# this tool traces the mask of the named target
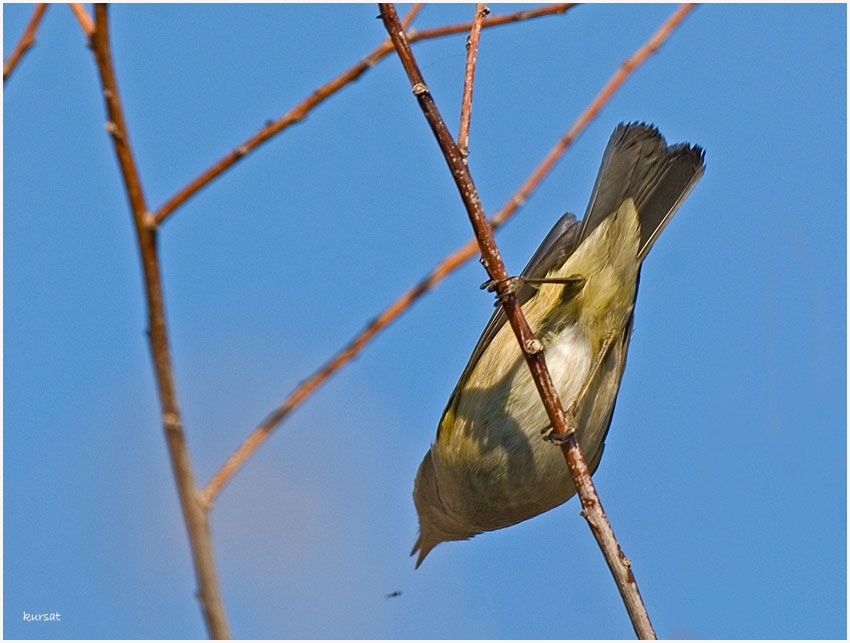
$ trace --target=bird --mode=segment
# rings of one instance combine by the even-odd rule
[[[575,409],[576,435],[591,473],[599,466],[624,369],[632,329],[641,265],[655,241],[705,172],[705,151],[698,145],[681,143],[670,146],[655,126],[640,122],[619,123],[609,139],[584,217],[579,221],[571,212],[560,217],[520,275],[516,297],[536,337],[542,342],[545,358],[562,406]],[[511,526],[561,505],[575,494],[575,487],[560,448],[551,445],[552,428],[505,313],[499,305],[486,326],[467,363],[439,421],[435,440],[422,460],[415,477],[413,494],[420,532],[410,555],[417,555],[417,569],[436,545]]]

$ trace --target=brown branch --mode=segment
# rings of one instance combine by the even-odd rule
[[[493,217],[493,224],[499,225],[512,214],[515,209],[521,204],[551,170],[557,161],[580,134],[610,100],[613,95],[643,62],[658,50],[685,17],[696,5],[692,4],[683,4],[670,16],[648,40],[625,61],[586,108],[566,133],[559,140],[512,198],[511,202]]]
[[[69,6],[72,12],[77,19],[83,31],[90,39],[94,33],[94,25],[90,16],[81,3],[70,3]]]
[[[612,95],[632,73],[640,65],[651,55],[655,53],[684,19],[696,6],[695,4],[682,4],[676,10],[662,25],[651,38],[628,59],[623,64],[585,111],[585,116],[589,122],[608,101]]]
[[[130,144],[128,130],[119,96],[110,47],[107,8],[103,3],[95,6],[95,26],[92,38],[92,44],[102,84],[108,118],[106,128],[111,136],[132,211],[144,275],[149,327],[148,332],[160,401],[163,425],[180,502],[187,528],[199,587],[198,594],[211,636],[215,638],[229,638],[229,630],[216,575],[206,511],[198,499],[198,493],[191,467],[179,409],[169,349],[162,288],[157,251],[156,229],[147,208],[141,183]]]
[[[489,12],[489,10],[484,3],[477,3],[474,17],[467,43],[467,55],[461,109],[460,124],[458,134],[458,146],[466,160],[470,149],[468,148],[475,69],[476,65],[482,22]]]
[[[249,435],[214,474],[201,493],[202,502],[210,506],[224,485],[281,422],[332,375],[355,357],[378,334],[411,306],[419,297],[432,288],[471,257],[478,246],[473,238],[465,245],[447,257],[430,273],[385,309],[325,364],[298,385],[277,408],[268,415]]]
[[[482,23],[482,28],[489,28],[549,15],[561,15],[573,7],[578,3],[560,3],[527,10],[520,11],[508,14],[486,17]],[[466,32],[472,28],[472,22],[458,24],[424,30],[420,32],[414,30],[407,34],[408,41],[412,43],[417,41]]]
[[[4,83],[28,49],[32,47],[36,42],[35,35],[41,20],[48,6],[45,2],[36,5],[32,15],[25,28],[18,42],[4,63],[3,72],[3,77]]]
[[[405,29],[407,29],[424,6],[424,3],[418,3],[414,4],[402,20],[402,24]]]
[[[393,50],[391,42],[386,40],[363,59],[337,77],[315,90],[306,98],[276,120],[268,124],[188,183],[162,205],[154,214],[154,221],[158,226],[169,217],[172,213],[213,180],[277,134],[305,118],[309,112],[329,97],[358,78]],[[483,22],[482,27],[491,27],[547,15],[562,14],[574,5],[568,3],[519,12],[502,16],[490,17]],[[413,42],[465,32],[471,28],[472,23],[459,24],[420,31],[412,31],[409,37]],[[419,11],[415,5],[409,12]]]
[[[283,420],[333,374],[352,359],[382,330],[412,306],[414,302],[477,253],[479,249],[476,239],[472,239],[446,257],[424,277],[385,309],[324,365],[306,379],[273,411],[252,431],[213,476],[200,494],[205,505],[210,505],[226,483]],[[659,34],[669,35],[678,22],[672,23],[679,15],[678,10],[648,42],[633,54],[613,76],[565,134],[553,147],[520,187],[492,218],[491,223],[497,229],[514,214],[554,166],[557,161],[602,108],[630,74],[660,45]]]
[[[579,446],[575,431],[575,418],[564,411],[546,365],[541,343],[534,336],[513,293],[508,286],[508,274],[499,254],[491,227],[485,216],[475,187],[460,151],[453,141],[421,74],[392,4],[380,4],[381,16],[411,83],[412,89],[446,159],[468,214],[481,250],[481,261],[494,285],[499,300],[516,335],[554,431],[563,439],[562,450],[575,484],[587,520],[617,584],[636,632],[640,638],[656,638],[631,570],[630,561],[623,555],[604,512]]]

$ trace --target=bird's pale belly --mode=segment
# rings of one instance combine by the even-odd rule
[[[551,425],[516,342],[507,342],[516,355],[510,360],[492,350],[484,353],[456,405],[451,429],[440,431],[441,455],[434,453],[442,500],[449,509],[463,515],[470,526],[478,531],[488,531],[515,524],[561,504],[574,494],[574,486],[561,450],[542,436]],[[572,326],[548,338],[543,337],[547,364],[564,407],[568,408],[578,394],[590,368],[592,357],[589,341]],[[513,333],[507,324],[501,332]],[[505,372],[495,373],[500,363]],[[494,382],[488,387],[481,383]],[[452,497],[459,492],[463,497]]]

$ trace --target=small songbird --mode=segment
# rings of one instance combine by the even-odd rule
[[[546,362],[564,409],[574,405],[578,440],[591,472],[598,467],[626,361],[641,265],[662,230],[704,173],[704,150],[688,143],[669,146],[654,125],[621,123],[610,137],[584,218],[580,221],[567,213],[553,227],[522,273],[517,298],[533,332],[543,345]],[[417,471],[413,494],[421,528],[412,555],[418,552],[417,567],[434,547],[441,542],[468,539],[480,533],[507,527],[559,506],[576,493],[562,450],[550,442],[551,426],[516,338],[500,306],[480,337],[439,422],[435,441]]]

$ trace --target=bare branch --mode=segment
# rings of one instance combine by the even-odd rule
[[[679,6],[676,10],[661,26],[652,37],[629,58],[623,64],[585,111],[583,117],[588,122],[594,118],[605,104],[609,101],[611,96],[634,71],[638,67],[651,55],[655,53],[684,19],[697,5],[685,3]],[[574,127],[579,126],[583,128],[586,123],[580,120]],[[563,139],[571,141],[569,132]]]
[[[94,25],[90,16],[81,3],[70,3],[69,6],[74,15],[77,19],[83,31],[90,39],[94,33]]]
[[[203,490],[202,501],[209,507],[226,483],[281,422],[332,375],[357,355],[378,334],[412,306],[417,299],[436,286],[456,269],[479,252],[477,240],[473,238],[443,259],[438,265],[385,309],[325,364],[307,378],[274,410],[253,430],[212,477]],[[557,161],[639,65],[663,43],[658,34],[668,37],[680,20],[680,9],[651,38],[634,53],[613,76],[565,134],[553,147],[520,187],[491,219],[494,229],[499,227],[511,217],[552,169]]]
[[[47,8],[48,4],[42,3],[36,5],[32,15],[25,28],[18,42],[4,63],[3,72],[3,77],[4,83],[28,49],[32,47],[36,42],[35,35],[41,20]]]
[[[469,156],[469,135],[475,70],[482,23],[489,11],[483,2],[476,5],[475,15],[467,42],[467,55],[461,109],[460,123],[458,137],[458,146],[465,159]]]
[[[509,203],[493,217],[493,225],[499,225],[510,216],[517,207],[523,203],[528,196],[551,170],[566,150],[609,101],[614,94],[632,74],[650,55],[655,53],[687,15],[697,5],[691,4],[683,4],[668,18],[650,38],[623,63],[570,128],[547,154],[543,160],[514,195]]]
[[[576,3],[561,3],[520,11],[514,13],[487,17],[482,23],[482,28],[488,28],[550,15],[561,15],[576,5]],[[411,43],[433,38],[465,32],[471,30],[472,22],[467,22],[459,24],[429,29],[420,32],[413,30],[406,35]]]
[[[154,221],[158,226],[177,209],[214,179],[277,134],[305,118],[311,110],[335,93],[358,78],[393,50],[391,42],[386,40],[359,62],[332,80],[317,89],[297,105],[276,120],[268,124],[235,148],[182,188],[162,205],[154,214]],[[574,4],[561,4],[486,19],[481,27],[492,27],[546,15],[561,14],[567,11]],[[471,22],[410,33],[410,41],[418,41],[465,32],[471,28]],[[419,11],[415,5],[409,12]]]
[[[449,274],[471,257],[478,248],[473,238],[464,246],[447,257],[430,273],[385,309],[325,364],[300,383],[294,391],[252,431],[213,476],[202,491],[201,498],[205,505],[210,506],[224,485],[285,418],[337,371],[359,354],[372,339],[404,312],[423,294],[435,286]]]
[[[424,3],[418,3],[413,5],[406,15],[402,20],[402,24],[405,29],[408,29],[410,25],[421,10],[424,6]]]
[[[562,449],[583,507],[583,512],[600,547],[626,605],[627,610],[638,637],[645,639],[656,638],[631,569],[630,562],[624,555],[616,540],[598,497],[575,434],[575,418],[564,411],[546,365],[542,345],[534,336],[513,293],[506,285],[508,275],[497,248],[491,227],[485,216],[473,181],[463,160],[463,156],[453,141],[421,74],[392,4],[380,4],[381,15],[410,81],[413,92],[443,152],[466,208],[481,250],[481,261],[494,285],[499,300],[515,333],[555,433],[564,438]]]
[[[229,629],[216,575],[206,511],[199,501],[181,420],[169,350],[164,304],[156,242],[156,231],[147,208],[141,183],[131,147],[116,80],[109,43],[107,6],[98,3],[95,8],[96,20],[92,43],[103,90],[108,118],[106,128],[111,136],[132,211],[142,261],[148,310],[149,337],[161,407],[163,426],[181,506],[188,531],[199,589],[198,594],[210,633],[215,638],[229,638]]]

